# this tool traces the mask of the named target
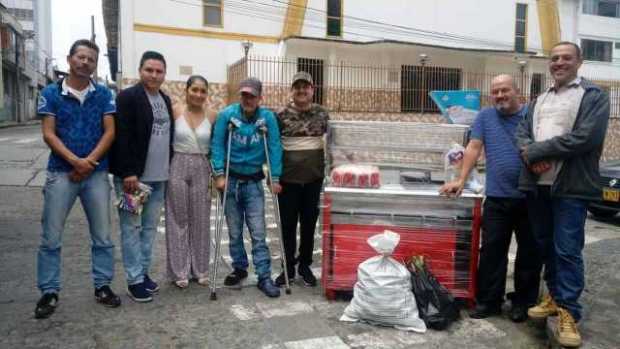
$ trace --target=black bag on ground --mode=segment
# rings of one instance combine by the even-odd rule
[[[412,288],[418,307],[419,315],[425,323],[427,327],[436,330],[444,330],[453,322],[459,318],[459,310],[452,295],[445,287],[441,285],[428,269],[423,257],[419,256],[415,256],[406,264],[411,274]]]

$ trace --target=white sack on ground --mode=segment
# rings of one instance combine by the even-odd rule
[[[362,321],[377,325],[394,327],[398,329],[423,333],[427,330],[424,323],[419,317],[414,296],[412,292],[410,272],[400,263],[390,257],[395,248],[399,244],[400,237],[397,233],[386,230],[384,233],[372,236],[368,239],[368,243],[379,255],[368,259],[358,266],[358,279],[354,288],[354,297],[339,320],[351,322]]]

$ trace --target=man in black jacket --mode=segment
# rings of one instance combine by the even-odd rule
[[[519,178],[519,189],[527,193],[528,207],[531,213],[534,234],[540,249],[545,267],[544,277],[549,291],[540,304],[527,310],[531,318],[544,318],[555,315],[559,316],[557,332],[559,344],[574,348],[582,343],[576,324],[581,318],[581,306],[578,301],[585,284],[582,252],[585,236],[584,228],[589,200],[599,200],[601,196],[598,164],[603,149],[610,110],[608,95],[599,87],[577,75],[582,62],[581,50],[576,44],[569,42],[560,42],[553,47],[550,53],[549,69],[555,83],[538,97],[517,130],[516,137],[525,165]]]
[[[117,113],[115,118],[117,134],[110,156],[110,172],[115,175],[114,184],[116,193],[119,198],[125,193],[133,193],[139,190],[140,183],[150,186],[152,191],[140,214],[135,214],[119,208],[123,260],[128,286],[128,296],[138,302],[148,302],[152,300],[152,293],[159,291],[159,286],[148,275],[151,259],[152,247],[164,200],[165,188],[169,173],[169,161],[172,154],[171,148],[174,131],[174,124],[170,98],[159,89],[165,80],[166,64],[164,57],[159,53],[147,50],[142,56],[139,68],[140,82],[134,86],[121,91],[117,97]]]

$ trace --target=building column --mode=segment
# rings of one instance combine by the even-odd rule
[[[544,55],[549,55],[551,49],[556,43],[560,41],[560,27],[559,12],[557,0],[538,0],[537,3],[540,31],[543,50]]]

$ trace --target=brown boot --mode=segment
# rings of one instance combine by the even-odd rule
[[[543,297],[541,302],[535,306],[528,309],[528,316],[533,319],[543,319],[549,316],[556,316],[558,309],[558,307],[553,298],[548,294]]]
[[[557,332],[558,340],[559,344],[565,347],[579,347],[581,344],[581,337],[578,331],[577,326],[573,317],[567,310],[562,308],[558,308],[559,319],[557,328]]]

